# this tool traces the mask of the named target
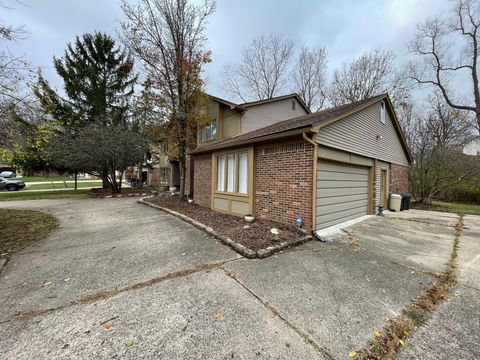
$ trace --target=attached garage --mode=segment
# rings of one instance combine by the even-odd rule
[[[368,214],[369,204],[369,175],[370,171],[369,167],[365,167],[348,164],[319,160],[317,166],[316,211],[316,231],[349,220]]]

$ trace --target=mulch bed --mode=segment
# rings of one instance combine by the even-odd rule
[[[143,186],[139,188],[134,188],[128,187],[122,188],[121,193],[117,194],[113,194],[110,188],[99,188],[91,189],[90,194],[91,196],[96,197],[100,197],[122,195],[126,196],[129,194],[139,194],[146,193],[150,194],[152,192],[153,188],[149,186]]]
[[[289,226],[269,220],[255,218],[254,223],[248,224],[243,218],[231,215],[223,214],[195,204],[189,204],[185,201],[179,201],[177,196],[165,195],[160,195],[152,198],[145,199],[145,201],[177,212],[185,215],[201,223],[210,227],[218,233],[226,236],[238,243],[254,251],[277,245],[282,242],[293,240],[305,236],[304,232],[298,230],[293,226]],[[271,233],[271,228],[275,228],[279,230],[279,234],[276,236]]]

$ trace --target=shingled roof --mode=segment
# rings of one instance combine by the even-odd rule
[[[189,153],[196,154],[208,152],[219,149],[244,145],[254,143],[262,140],[262,138],[275,135],[288,134],[305,131],[307,131],[315,125],[346,115],[361,109],[368,105],[388,96],[386,93],[367,99],[331,108],[318,112],[286,120],[258,129],[245,133],[240,134],[228,139],[209,145],[203,146]]]

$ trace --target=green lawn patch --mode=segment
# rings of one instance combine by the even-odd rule
[[[41,184],[29,185],[27,184],[26,190],[52,189],[53,190],[58,189],[62,189],[66,188],[70,189],[74,189],[75,184],[73,183],[67,183],[65,187],[65,183],[53,183],[55,184],[49,183],[51,184]],[[102,187],[102,181],[98,181],[92,182],[93,181],[85,182],[80,182],[80,180],[77,184],[77,188],[85,188]]]
[[[21,190],[14,192],[10,192],[4,191],[0,192],[0,201],[9,200],[31,200],[42,199],[65,198],[86,198],[90,189],[81,189],[77,190],[56,190],[40,192],[26,192]]]
[[[453,212],[461,214],[463,214],[480,215],[480,205],[472,204],[449,203],[447,202],[434,201],[433,204],[437,209],[436,210],[449,212]]]
[[[20,210],[0,209],[0,257],[8,257],[13,253],[18,251],[33,243],[46,237],[52,231],[58,227],[58,222],[56,218],[51,215],[37,211],[25,210]]]
[[[27,176],[23,177],[18,177],[15,179],[20,180],[26,182],[35,182],[54,181],[69,181],[74,180],[73,178],[66,176],[53,176],[49,177],[39,176]]]

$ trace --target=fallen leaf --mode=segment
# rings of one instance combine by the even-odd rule
[[[382,333],[380,331],[376,330],[375,329],[374,333],[376,337],[381,337]]]
[[[222,315],[221,312],[216,312],[214,316],[215,316],[215,319],[219,320],[220,319]]]
[[[70,280],[70,278],[66,278],[65,277],[64,282],[69,282]]]
[[[413,274],[416,272],[413,270],[410,272]]]
[[[52,281],[47,281],[42,285],[45,287],[51,286],[53,283]]]
[[[109,329],[113,327],[112,323],[108,322],[106,322],[102,325],[103,327],[103,328],[108,330]]]
[[[182,256],[185,256],[186,254],[187,253],[182,253]]]
[[[366,280],[369,282],[371,282],[371,281],[367,276]]]
[[[130,342],[129,340],[126,344],[127,347],[132,347],[134,344],[134,342],[130,340]]]
[[[406,330],[403,331],[403,332],[405,336],[409,336],[409,332]]]
[[[404,346],[404,342],[401,340],[399,340],[399,344],[403,347]]]
[[[455,292],[454,295],[456,297],[460,296],[459,295],[459,292]]]
[[[348,355],[350,358],[354,358],[357,354],[357,352],[355,351],[350,351],[348,354]]]

